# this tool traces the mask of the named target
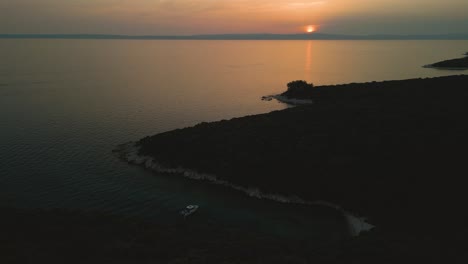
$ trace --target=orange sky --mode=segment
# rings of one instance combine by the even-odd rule
[[[353,34],[396,33],[405,34],[422,33],[420,34],[468,32],[468,17],[465,13],[468,8],[468,0],[294,0],[72,0],[1,0],[0,5],[0,33],[97,33],[175,35],[225,33],[296,33],[305,32],[307,25],[315,25],[319,32]]]

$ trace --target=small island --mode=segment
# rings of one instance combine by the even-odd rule
[[[463,58],[452,59],[439,62],[432,64],[426,65],[423,67],[428,68],[442,69],[453,70],[463,70],[468,69],[468,51]]]

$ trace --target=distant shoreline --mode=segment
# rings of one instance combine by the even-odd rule
[[[330,34],[321,33],[303,34],[262,34],[216,34],[194,35],[129,35],[107,34],[0,34],[0,39],[91,39],[114,40],[468,40],[468,34],[455,34],[433,35],[387,35],[383,34],[365,35],[352,35]]]

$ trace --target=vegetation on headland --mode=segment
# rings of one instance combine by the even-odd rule
[[[295,81],[289,82],[287,85],[287,91],[281,94],[281,96],[284,96],[288,98],[294,98],[298,99],[306,97],[308,97],[306,96],[312,92],[310,90],[315,86],[311,83],[307,83],[306,81],[301,80],[297,80]]]
[[[468,53],[464,53],[465,57],[461,58],[446,60],[432,64],[425,66],[427,67],[434,68],[457,69],[468,69]]]
[[[271,113],[200,124],[193,127],[171,131],[140,140],[141,154],[151,156],[164,165],[170,167],[180,166],[211,174],[241,185],[258,187],[266,192],[289,194],[294,194],[308,200],[323,200],[330,201],[369,217],[381,230],[373,233],[373,239],[389,239],[392,233],[418,243],[435,243],[440,252],[431,252],[431,256],[447,257],[450,250],[454,257],[464,255],[459,246],[467,241],[466,215],[463,211],[466,194],[463,183],[467,171],[464,152],[468,149],[468,125],[465,121],[468,115],[466,104],[468,100],[468,76],[451,76],[438,78],[362,83],[314,87],[297,99],[310,99],[314,101],[314,105],[297,107]],[[380,250],[384,250],[386,254],[391,254],[391,245],[387,250],[374,248],[374,254]],[[410,257],[415,252],[405,252]]]

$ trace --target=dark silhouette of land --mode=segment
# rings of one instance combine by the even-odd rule
[[[120,35],[98,34],[0,34],[0,38],[23,39],[124,39],[147,40],[436,40],[440,39],[447,40],[468,40],[468,34],[451,34],[429,35],[394,35],[384,34],[362,35],[345,35],[320,33],[298,34],[275,34],[261,33],[259,34],[221,34],[199,35]]]
[[[308,83],[302,80],[298,80],[290,82],[287,85],[287,91],[282,94],[281,95],[289,99],[306,99],[308,98],[311,91],[314,87],[313,83]]]
[[[455,69],[453,70],[462,69],[468,69],[468,53],[464,55],[466,56],[462,58],[461,58],[446,60],[432,64],[424,66],[430,68],[450,69]]]
[[[439,183],[436,177],[428,177],[435,174],[448,176],[457,175],[466,169],[459,163],[464,157],[463,152],[468,142],[468,124],[464,120],[468,114],[466,103],[468,99],[468,76],[453,76],[428,79],[347,84],[343,85],[312,87],[298,99],[312,99],[315,104],[270,113],[208,123],[202,123],[193,127],[171,131],[142,139],[138,143],[141,147],[141,154],[151,156],[167,167],[184,167],[211,174],[241,185],[258,187],[268,192],[298,195],[309,200],[325,200],[335,202],[376,218],[376,222],[386,221],[388,209],[392,208],[400,210],[407,209],[410,214],[413,207],[406,203],[421,201],[421,197],[443,199],[429,190],[437,186],[438,193],[445,193],[451,188],[458,188],[450,183]],[[424,202],[417,207],[425,207]]]
[[[215,175],[222,179],[241,185],[258,187],[265,192],[297,195],[308,200],[323,200],[332,202],[365,216],[378,227],[378,231],[371,232],[369,254],[393,254],[391,248],[381,249],[372,248],[371,244],[382,239],[384,244],[399,240],[408,241],[415,250],[419,244],[438,248],[438,252],[426,252],[437,260],[467,256],[461,245],[467,245],[468,215],[463,211],[468,197],[464,183],[468,170],[465,164],[468,145],[468,105],[468,76],[461,75],[428,79],[359,83],[313,87],[305,86],[298,99],[312,99],[314,104],[263,114],[210,123],[202,123],[193,127],[175,130],[142,139],[136,144],[141,147],[140,154],[150,156],[166,167],[182,167]],[[402,254],[414,257],[419,254],[417,250]]]

